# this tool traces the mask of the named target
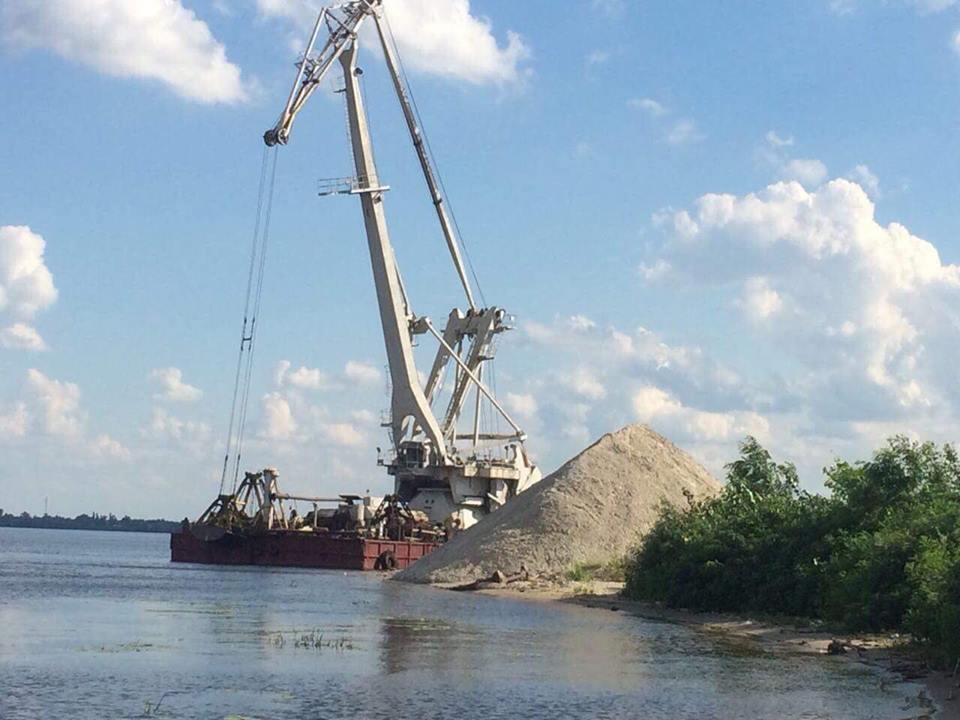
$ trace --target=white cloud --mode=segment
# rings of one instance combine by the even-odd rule
[[[22,349],[34,351],[41,351],[49,349],[43,339],[35,328],[22,322],[18,322],[6,328],[0,330],[0,346],[10,349]]]
[[[578,367],[573,372],[563,376],[562,381],[565,386],[577,395],[584,398],[592,400],[600,400],[606,397],[607,392],[603,384],[594,375],[591,371],[583,367]]]
[[[817,186],[825,180],[828,174],[828,170],[823,162],[816,159],[795,158],[786,162],[781,171],[781,179],[798,181],[806,187],[810,187]]]
[[[376,367],[369,363],[351,360],[346,363],[344,369],[344,374],[347,380],[351,382],[367,385],[375,385],[379,383],[381,379],[380,371]]]
[[[586,61],[587,65],[594,66],[604,64],[610,60],[610,53],[606,51],[594,50],[586,55]]]
[[[11,411],[0,414],[0,441],[16,438],[23,438],[26,434],[28,429],[30,417],[25,403],[20,402],[15,405]]]
[[[683,118],[676,122],[669,130],[666,136],[666,141],[672,145],[682,145],[697,142],[703,139],[704,137],[693,120],[688,118]]]
[[[293,366],[288,360],[278,362],[274,372],[274,380],[277,387],[287,386],[307,390],[319,390],[328,388],[331,384],[329,376],[319,369],[302,366],[294,370],[289,369]]]
[[[239,68],[228,60],[224,46],[214,38],[208,26],[178,0],[6,0],[0,17],[6,39],[10,45],[22,49],[43,48],[69,60],[81,63],[106,75],[156,80],[183,98],[202,103],[234,103],[246,100],[248,96]]]
[[[620,17],[626,8],[626,0],[591,0],[591,8],[610,18]]]
[[[795,142],[793,136],[781,137],[775,131],[771,130],[766,133],[765,138],[766,142],[772,147],[776,148],[793,146]]]
[[[123,460],[129,460],[131,457],[131,451],[119,442],[106,434],[101,434],[95,438],[91,444],[90,449],[93,455],[97,457],[109,458]]]
[[[78,437],[82,434],[84,419],[79,408],[80,390],[76,384],[52,379],[35,369],[29,369],[27,375],[28,385],[41,406],[44,419],[44,429],[48,434],[70,438]]]
[[[47,308],[57,300],[57,294],[52,275],[45,263],[44,252],[46,244],[43,238],[26,226],[0,226],[0,311],[6,311],[19,318],[30,319],[38,312]]]
[[[759,276],[749,278],[745,281],[743,295],[740,301],[741,305],[754,320],[765,320],[778,313],[783,308],[783,301],[779,293],[772,289],[768,278]]]
[[[830,8],[831,12],[840,15],[852,14],[856,9],[858,0],[830,0],[828,7]]]
[[[210,428],[206,423],[184,420],[170,415],[165,409],[157,407],[153,409],[149,430],[149,435],[155,438],[171,441],[177,444],[195,448],[207,445],[210,438]]]
[[[590,330],[596,327],[596,322],[584,315],[580,314],[575,314],[577,315],[570,316],[567,323],[570,328],[577,332],[581,332]]]
[[[324,438],[329,442],[337,446],[354,447],[362,445],[365,439],[363,434],[350,423],[329,423],[321,426],[321,432]]]
[[[638,272],[645,281],[650,282],[654,282],[666,276],[670,273],[671,267],[670,263],[662,259],[659,259],[654,262],[649,264],[645,263],[641,263],[638,267]]]
[[[627,101],[628,106],[642,111],[655,121],[655,125],[663,132],[664,139],[668,144],[677,146],[693,143],[702,140],[704,136],[693,119],[684,117],[674,119],[670,118],[671,110],[661,103],[651,98],[633,98]]]
[[[526,420],[531,420],[535,418],[537,414],[538,406],[537,402],[532,394],[520,394],[509,392],[505,395],[504,402],[507,408],[511,413],[520,418]]]
[[[638,389],[633,396],[633,406],[638,420],[650,424],[678,440],[690,440],[710,443],[735,441],[747,435],[752,435],[762,440],[768,436],[769,422],[756,412],[713,412],[694,409],[685,406],[667,392],[654,386],[646,386]]]
[[[956,394],[952,363],[948,359],[960,338],[960,315],[954,309],[960,294],[960,266],[943,264],[935,247],[898,224],[880,225],[875,218],[873,203],[860,185],[838,178],[810,191],[795,183],[775,183],[759,193],[741,196],[711,194],[700,197],[694,215],[698,233],[670,244],[666,252],[672,264],[696,282],[712,285],[746,284],[748,299],[740,304],[745,312],[761,316],[778,312],[781,316],[764,330],[774,340],[779,354],[803,365],[810,371],[791,380],[798,397],[832,419],[859,415],[879,420],[900,416],[906,407],[921,412]],[[751,280],[762,267],[764,280]],[[785,297],[790,299],[791,312],[787,313]]]
[[[523,64],[530,56],[531,52],[518,33],[507,30],[505,41],[497,41],[490,20],[472,14],[469,0],[387,0],[385,11],[405,67],[418,72],[461,80],[474,84],[513,84],[521,81],[526,74]],[[269,17],[279,17],[294,22],[299,35],[306,35],[321,3],[309,0],[256,0],[260,14]]]
[[[634,393],[632,401],[637,418],[641,421],[647,423],[664,414],[672,414],[677,412],[683,407],[666,392],[659,388],[652,386],[647,386],[641,388]]]
[[[867,165],[863,164],[859,164],[846,176],[851,180],[858,184],[869,194],[871,198],[876,198],[880,193],[880,185],[878,177],[873,173]]]
[[[374,412],[362,409],[360,410],[355,410],[350,413],[351,418],[358,424],[368,426],[373,426],[377,423],[378,417]]]
[[[278,440],[292,440],[299,426],[294,419],[289,400],[279,393],[273,392],[265,395],[261,402],[262,406],[263,420],[261,435],[267,439]]]
[[[907,0],[908,4],[913,6],[922,14],[931,14],[940,12],[955,6],[958,0]]]
[[[665,115],[668,111],[664,105],[654,99],[648,98],[634,98],[627,101],[628,106],[634,108],[639,109],[654,117],[659,117]]]
[[[791,136],[783,137],[771,130],[766,133],[762,142],[757,149],[757,157],[762,163],[771,167],[775,172],[778,179],[796,181],[809,188],[815,187],[822,183],[828,176],[828,169],[821,160],[813,158],[802,158],[792,157],[791,150],[795,144],[795,139]]]
[[[327,386],[329,381],[326,375],[318,369],[301,366],[301,367],[287,373],[284,380],[286,384],[299,388],[316,390],[321,389]]]
[[[150,374],[150,378],[158,383],[161,388],[162,392],[156,395],[155,398],[173,402],[193,402],[199,399],[203,394],[200,389],[184,382],[182,372],[179,368],[173,367],[154,369]]]

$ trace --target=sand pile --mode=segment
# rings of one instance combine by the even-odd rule
[[[653,525],[663,502],[685,507],[684,489],[698,498],[717,492],[721,484],[687,454],[646,426],[632,425],[603,437],[525,493],[401,573],[395,579],[411,582],[464,583],[491,575],[497,569],[509,574],[519,572],[521,565],[534,574],[564,573],[579,563],[602,564],[626,555]]]

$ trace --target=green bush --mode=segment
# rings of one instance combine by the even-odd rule
[[[839,460],[825,471],[829,498],[801,491],[793,464],[775,462],[753,437],[742,442],[740,458],[727,466],[727,485],[718,497],[691,503],[684,511],[665,507],[663,515],[628,562],[625,591],[632,597],[698,610],[763,612],[832,620],[853,630],[906,631],[927,645],[931,655],[943,661],[960,656],[960,464],[953,449],[896,437],[866,462],[851,464]]]

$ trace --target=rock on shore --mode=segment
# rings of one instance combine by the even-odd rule
[[[722,485],[686,453],[646,426],[632,425],[606,435],[529,490],[396,576],[400,581],[427,583],[464,583],[488,576],[498,570],[512,575],[523,567],[532,574],[553,574],[565,572],[577,564],[603,564],[626,555],[655,523],[663,503],[681,507],[686,506],[685,490],[698,499],[718,492]]]

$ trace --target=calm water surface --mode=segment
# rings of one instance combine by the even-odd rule
[[[731,719],[897,718],[907,716],[918,688],[903,684],[881,688],[877,676],[856,665],[828,659],[774,656],[672,624],[645,621],[625,614],[553,603],[525,602],[387,583],[375,574],[255,568],[218,568],[169,564],[166,535],[0,528],[0,720],[47,718],[365,718],[554,719],[558,718]]]

